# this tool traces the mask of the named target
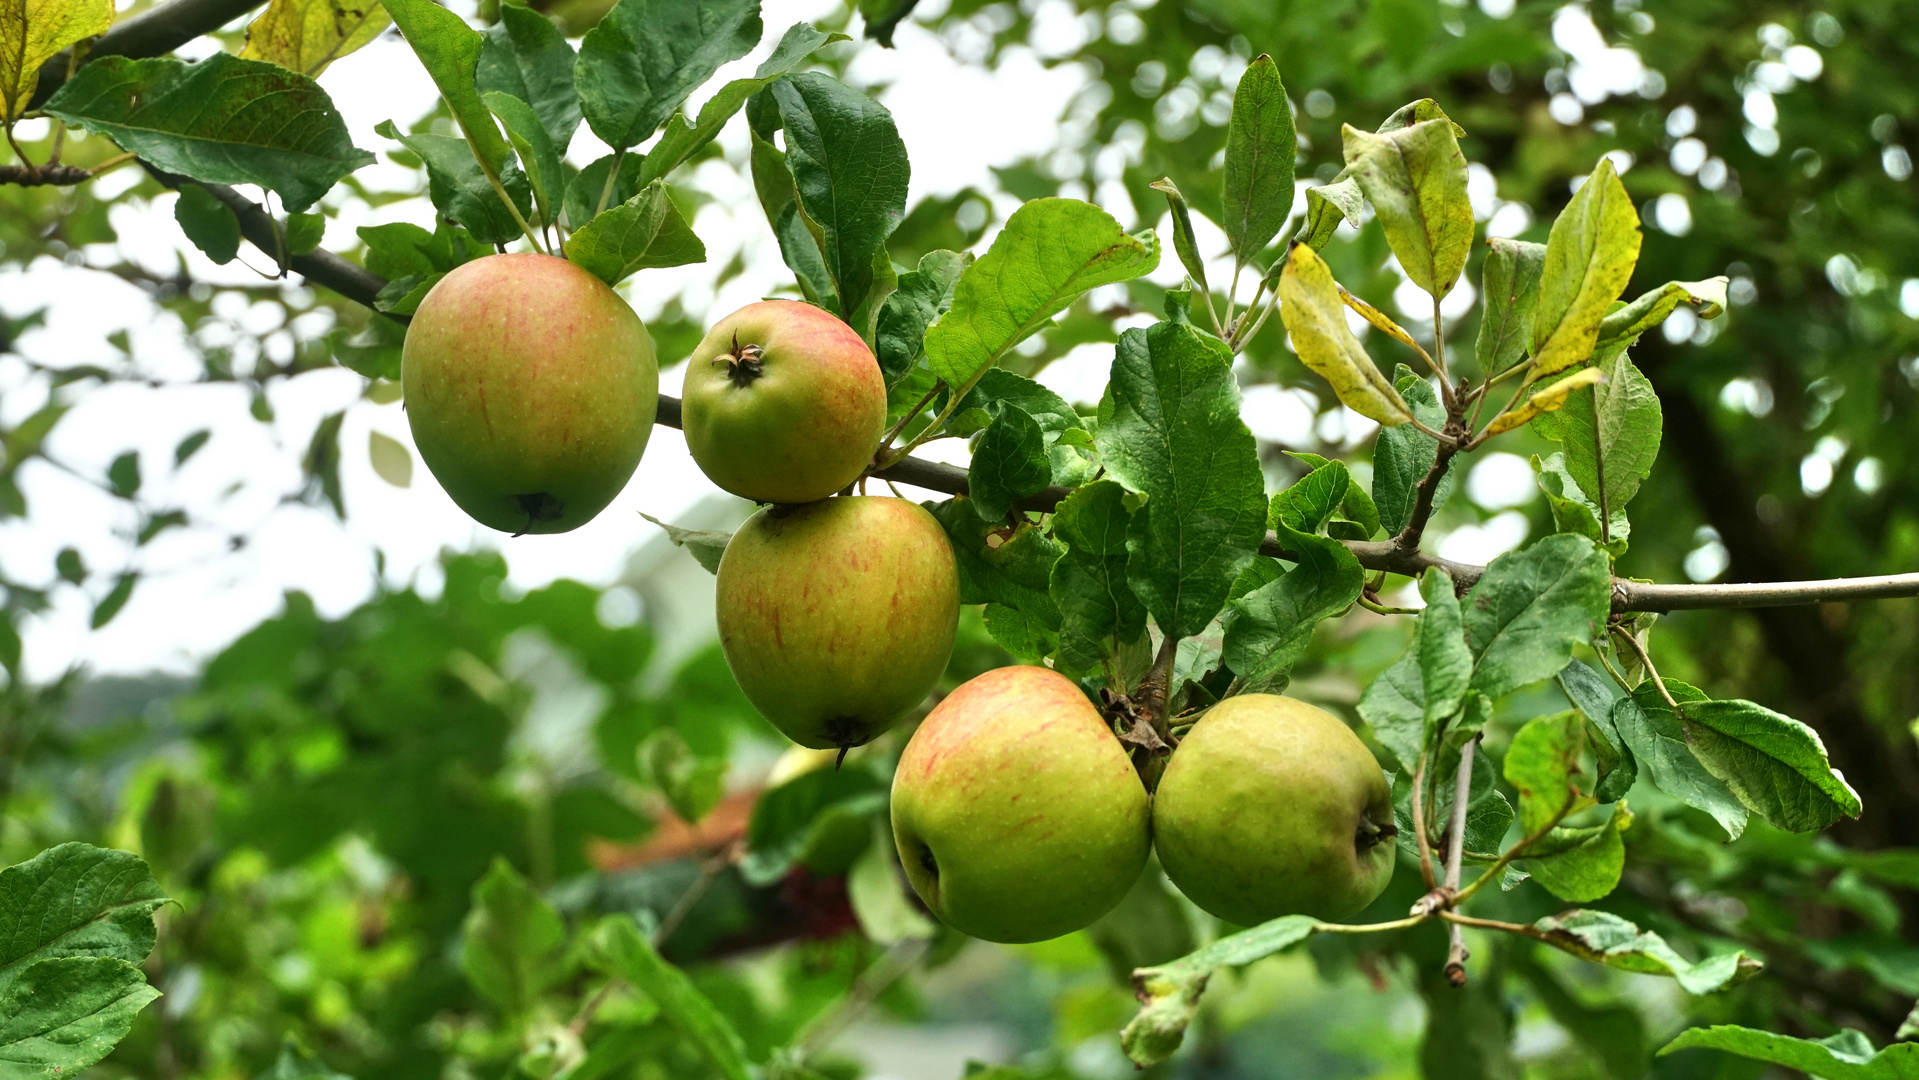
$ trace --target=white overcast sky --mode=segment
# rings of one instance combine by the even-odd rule
[[[367,454],[370,431],[412,446],[401,407],[361,401],[362,378],[333,367],[281,382],[271,398],[277,418],[267,426],[250,419],[245,391],[230,384],[154,390],[129,383],[83,393],[48,445],[60,468],[35,461],[19,474],[31,518],[0,523],[0,560],[10,575],[35,584],[53,581],[55,554],[74,546],[97,573],[86,593],[58,588],[54,609],[24,625],[28,678],[45,680],[80,662],[99,672],[186,671],[281,606],[285,590],[304,590],[328,616],[342,614],[371,595],[380,551],[389,581],[436,588],[435,560],[442,549],[496,548],[506,553],[514,586],[530,589],[563,576],[604,584],[616,578],[632,548],[658,534],[636,511],[669,520],[715,491],[693,465],[678,431],[659,426],[632,483],[599,518],[570,534],[512,539],[479,527],[455,508],[416,459],[411,487],[395,488],[373,474]],[[1062,0],[1044,0],[1032,40],[1001,55],[996,71],[962,63],[964,34],[943,41],[917,22],[900,27],[896,51],[862,43],[848,79],[882,87],[913,161],[911,199],[972,187],[998,192],[991,170],[1084,136],[1071,111],[1087,76],[1075,65],[1045,66],[1097,30],[1097,17],[1076,17]],[[222,327],[190,329],[111,274],[46,259],[0,272],[0,311],[14,317],[47,306],[47,326],[21,340],[22,353],[48,364],[115,363],[122,358],[107,336],[126,329],[137,369],[160,378],[188,379],[200,370],[190,343],[224,344]],[[644,318],[677,294],[689,312],[707,322],[789,281],[745,173],[745,131],[738,118],[720,138],[726,160],[700,165],[695,183],[713,197],[693,221],[709,252],[704,265],[642,272],[621,289]],[[422,174],[390,164],[374,126],[390,118],[404,126],[430,111],[436,91],[402,40],[390,34],[332,66],[322,77],[359,146],[383,156],[359,174],[372,188],[413,191]],[[125,565],[135,514],[74,474],[101,478],[115,454],[140,450],[148,501],[183,508],[212,527],[172,531],[133,557],[144,579],[127,608],[101,632],[87,629],[91,606]],[[119,204],[111,215],[125,256],[164,276],[181,260],[194,278],[218,287],[262,280],[238,262],[216,267],[184,240],[173,220],[171,195]],[[1485,524],[1456,530],[1441,547],[1451,557],[1484,560],[1525,540],[1525,517],[1512,509],[1533,497],[1530,470],[1519,457],[1484,455],[1467,493],[1497,515]],[[1298,391],[1259,386],[1248,395],[1245,416],[1257,434],[1289,443],[1357,444],[1372,428],[1355,414],[1314,416],[1323,386]],[[279,500],[298,483],[300,457],[320,417],[343,408],[345,523],[328,511]],[[339,190],[329,197],[327,248],[349,250],[357,226],[401,219],[430,226],[433,210],[422,194],[375,209]],[[280,327],[280,308],[227,292],[216,299],[216,314],[284,349],[329,327],[317,314]],[[816,20],[837,6],[824,0],[765,0],[763,41],[756,53],[721,70],[711,87],[752,70],[792,22]],[[1083,349],[1051,367],[1041,380],[1075,401],[1096,399],[1111,357],[1110,347]],[[45,403],[49,389],[17,360],[0,358],[0,421],[13,424]],[[1561,41],[1621,70],[1594,93],[1622,92],[1636,55],[1604,46],[1581,13]],[[1119,185],[1108,182],[1087,193],[1132,229],[1143,224]],[[170,466],[177,441],[201,427],[215,435],[177,476]],[[1485,170],[1475,169],[1475,204],[1483,221],[1499,213]],[[582,164],[606,152],[583,124],[567,156]],[[127,168],[95,182],[110,196],[138,180]],[[1490,226],[1504,233],[1525,228],[1523,208],[1513,207]],[[717,290],[713,280],[738,252],[747,271]],[[1201,248],[1223,253],[1223,237],[1201,221]],[[945,441],[930,455],[963,463],[965,447]],[[1155,278],[1172,285],[1180,276],[1170,251]],[[1095,168],[1109,179],[1125,161],[1114,150]],[[666,366],[661,389],[677,395],[681,371]],[[93,265],[113,263],[110,250],[85,253]],[[229,533],[250,538],[242,551],[228,551]],[[213,47],[203,38],[182,53],[201,56]],[[1001,220],[1017,203],[996,195]],[[945,5],[934,0],[919,17],[933,18]]]

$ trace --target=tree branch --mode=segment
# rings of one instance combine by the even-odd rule
[[[163,55],[198,37],[212,32],[261,5],[265,0],[172,0],[119,22],[94,41],[84,54],[88,58],[113,55],[141,58]],[[28,104],[28,109],[38,109],[67,80],[70,50],[56,55],[41,68],[35,90]]]

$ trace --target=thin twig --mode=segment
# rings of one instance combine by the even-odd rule
[[[1639,659],[1651,680],[1674,715],[1679,716],[1681,712],[1679,705],[1665,686],[1647,651],[1634,635],[1613,623],[1610,628],[1614,635],[1625,641]]]
[[[1460,890],[1454,898],[1454,907],[1461,905],[1497,876],[1532,845],[1547,835],[1563,821],[1577,803],[1578,795],[1576,790],[1569,793],[1566,801],[1557,814],[1539,829],[1523,838],[1502,854],[1472,883]]]
[[[1422,875],[1429,890],[1439,883],[1433,867],[1433,859],[1427,835],[1422,795],[1428,758],[1423,750],[1412,777],[1411,806],[1416,842]]]
[[[1451,903],[1458,894],[1463,853],[1463,837],[1475,752],[1480,737],[1476,735],[1461,747],[1455,782],[1455,789],[1448,835],[1448,849],[1445,874],[1445,891]],[[1453,987],[1463,987],[1468,979],[1465,964],[1469,956],[1460,927],[1453,923],[1449,928],[1449,953],[1443,971]]]
[[[864,972],[835,1007],[817,1017],[791,1045],[799,1061],[804,1061],[828,1043],[861,1015],[892,984],[909,972],[931,943],[927,939],[909,938],[894,945],[870,968]]]

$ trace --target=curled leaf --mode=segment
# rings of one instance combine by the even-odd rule
[[[1563,406],[1572,392],[1604,381],[1603,371],[1595,367],[1587,367],[1542,389],[1536,391],[1520,406],[1495,418],[1487,428],[1487,436],[1495,435],[1521,427],[1540,415],[1557,410]]]

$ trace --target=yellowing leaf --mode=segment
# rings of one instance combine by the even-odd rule
[[[0,0],[0,118],[10,122],[22,113],[35,88],[40,67],[60,51],[88,37],[105,32],[113,23],[114,7],[112,0]]]
[[[1631,277],[1642,242],[1637,213],[1609,158],[1602,160],[1553,225],[1547,247],[1532,328],[1536,376],[1549,375],[1584,362],[1593,355],[1603,320]]]
[[[1517,408],[1496,418],[1487,429],[1488,436],[1495,435],[1521,427],[1540,415],[1557,410],[1565,404],[1569,395],[1574,391],[1603,381],[1603,375],[1599,368],[1587,367],[1534,393],[1526,402]]]
[[[274,0],[248,27],[242,58],[265,60],[313,77],[319,75],[331,62],[371,42],[392,20],[379,0]]]
[[[412,459],[409,451],[402,443],[376,430],[369,432],[369,458],[375,473],[391,485],[401,488],[409,488],[412,474]]]
[[[1346,322],[1343,302],[1328,265],[1307,245],[1295,245],[1279,281],[1280,314],[1302,363],[1327,380],[1343,404],[1387,427],[1403,424],[1410,418],[1410,410],[1372,360]]]

